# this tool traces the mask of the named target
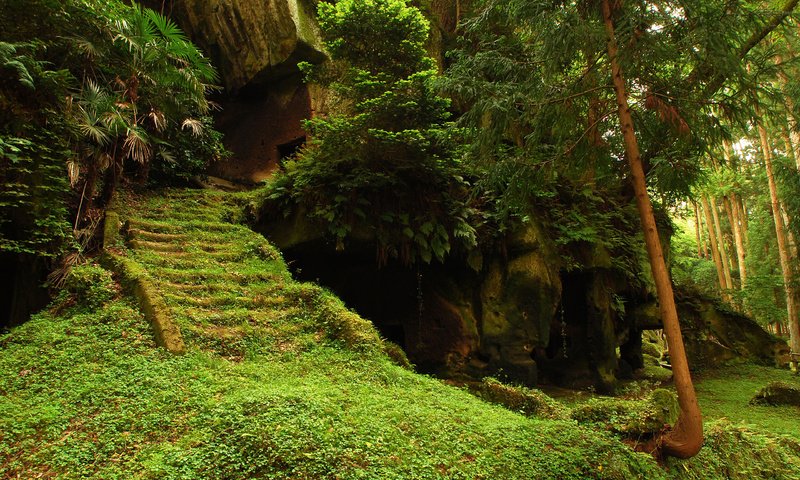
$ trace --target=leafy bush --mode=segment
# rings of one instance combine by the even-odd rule
[[[76,300],[79,305],[88,307],[91,311],[99,308],[117,296],[117,286],[112,277],[110,272],[97,265],[88,263],[73,267],[67,276],[64,285],[63,293],[72,297]]]

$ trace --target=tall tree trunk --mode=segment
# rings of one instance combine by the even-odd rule
[[[698,258],[703,258],[704,256],[701,234],[700,233],[700,219],[698,206],[696,202],[692,202],[694,209],[695,219],[694,224],[698,255]]]
[[[628,101],[628,95],[622,71],[618,61],[614,26],[609,0],[602,0],[602,10],[607,36],[607,47],[618,108],[618,115],[623,136],[625,149],[631,171],[631,177],[652,273],[655,282],[660,311],[672,363],[674,379],[678,395],[680,414],[675,427],[661,438],[661,448],[663,453],[681,458],[688,458],[697,454],[703,443],[703,428],[702,417],[690,374],[675,303],[671,282],[665,262],[651,203],[648,195],[644,170]]]
[[[718,243],[718,248],[721,260],[725,283],[724,289],[730,291],[733,287],[730,269],[730,260],[725,243],[718,211],[718,206],[716,200],[713,196],[709,196],[709,201],[711,205],[712,215]]]
[[[786,235],[784,228],[780,204],[772,166],[772,156],[767,131],[759,121],[758,128],[764,159],[770,193],[771,206],[775,225],[777,241],[786,297],[790,343],[792,353],[800,353],[800,324],[798,320],[798,306],[796,302],[797,298],[793,282],[793,273],[790,261]]]
[[[725,276],[720,253],[718,247],[718,242],[716,236],[712,215],[711,208],[708,201],[705,196],[701,196],[701,201],[705,215],[705,216],[712,256],[717,272],[721,294],[727,301],[727,292]]]
[[[732,192],[730,199],[726,199],[726,210],[730,218],[736,249],[740,281],[740,289],[745,290],[747,276],[745,263],[746,253],[744,245],[744,238],[740,221],[735,192]],[[730,169],[737,170],[738,166],[734,160],[733,149],[730,143],[727,139],[723,139],[723,145],[724,157]]]
[[[737,207],[739,210],[739,217],[741,222],[743,241],[745,245],[749,245],[748,234],[749,236],[749,220],[747,214],[747,210],[745,202],[742,196],[737,195]]]
[[[784,94],[783,96],[787,112],[788,134],[788,140],[789,147],[786,154],[794,158],[798,170],[800,170],[800,131],[798,131],[798,122],[794,115],[795,109],[795,105],[791,95],[787,93],[789,84],[789,80],[785,72],[780,68],[778,68],[778,77]],[[781,56],[776,56],[776,63],[781,64],[783,61]]]

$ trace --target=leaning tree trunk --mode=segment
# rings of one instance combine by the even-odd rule
[[[624,140],[625,150],[629,162],[633,187],[653,277],[655,281],[661,316],[672,362],[673,374],[678,395],[680,414],[675,426],[660,439],[661,451],[665,454],[681,458],[688,458],[697,454],[703,443],[703,430],[702,417],[691,378],[682,337],[670,278],[666,267],[653,210],[647,191],[645,176],[628,100],[628,95],[622,71],[617,58],[618,52],[614,27],[609,0],[602,0],[602,10],[607,36],[607,47],[618,108],[618,115]]]
[[[800,326],[798,322],[798,308],[793,280],[793,274],[789,256],[788,246],[784,229],[780,204],[772,167],[771,151],[766,130],[760,122],[758,128],[764,159],[770,193],[771,206],[775,225],[781,268],[783,276],[786,300],[791,351],[796,354],[800,353]]]

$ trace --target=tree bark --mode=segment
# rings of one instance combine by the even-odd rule
[[[791,353],[800,353],[800,325],[798,321],[798,306],[795,302],[797,298],[793,282],[793,273],[790,261],[786,235],[783,223],[780,203],[772,167],[772,156],[767,131],[759,121],[758,128],[767,176],[770,193],[771,206],[775,225],[781,268],[783,276],[788,318]]]
[[[709,201],[711,206],[712,216],[718,244],[718,249],[721,261],[722,269],[724,277],[724,290],[728,291],[732,289],[733,287],[730,269],[730,258],[727,252],[721,226],[721,223],[719,218],[718,207],[716,200],[713,196],[709,196]]]
[[[748,234],[749,236],[749,222],[747,214],[747,210],[746,205],[744,200],[741,196],[737,195],[737,207],[739,210],[739,217],[741,222],[742,230],[743,241],[745,245],[749,245]]]
[[[788,93],[789,80],[785,72],[780,68],[778,68],[778,77],[782,88],[784,101],[787,112],[788,134],[784,141],[788,144],[787,155],[794,159],[798,170],[800,170],[800,131],[798,131],[798,122],[794,115],[795,105],[792,97]],[[776,56],[776,63],[781,64],[783,60],[780,56]]]
[[[661,438],[661,451],[666,454],[680,458],[688,458],[697,454],[703,445],[703,428],[702,417],[689,370],[671,283],[664,259],[662,248],[652,207],[647,191],[646,180],[628,101],[628,95],[622,71],[618,61],[618,52],[614,27],[609,0],[602,0],[602,13],[607,35],[607,48],[618,109],[618,115],[624,141],[625,150],[631,171],[631,178],[653,277],[655,281],[661,316],[670,354],[680,410],[679,417],[674,427]]]
[[[734,230],[734,237],[736,244],[737,259],[739,271],[740,283],[740,289],[744,290],[747,282],[746,259],[746,252],[743,239],[742,228],[740,224],[739,213],[736,204],[735,199],[731,199],[729,207],[732,219],[732,223]]]

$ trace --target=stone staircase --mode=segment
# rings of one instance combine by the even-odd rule
[[[278,252],[260,235],[235,221],[240,209],[235,202],[236,196],[225,192],[202,190],[167,190],[156,195],[140,196],[125,192],[118,203],[125,246],[122,253],[142,268],[163,300],[168,316],[178,327],[187,347],[213,351],[229,359],[241,359],[249,353],[254,354],[291,349],[296,341],[309,326],[307,321],[299,321],[302,289],[293,282]]]

